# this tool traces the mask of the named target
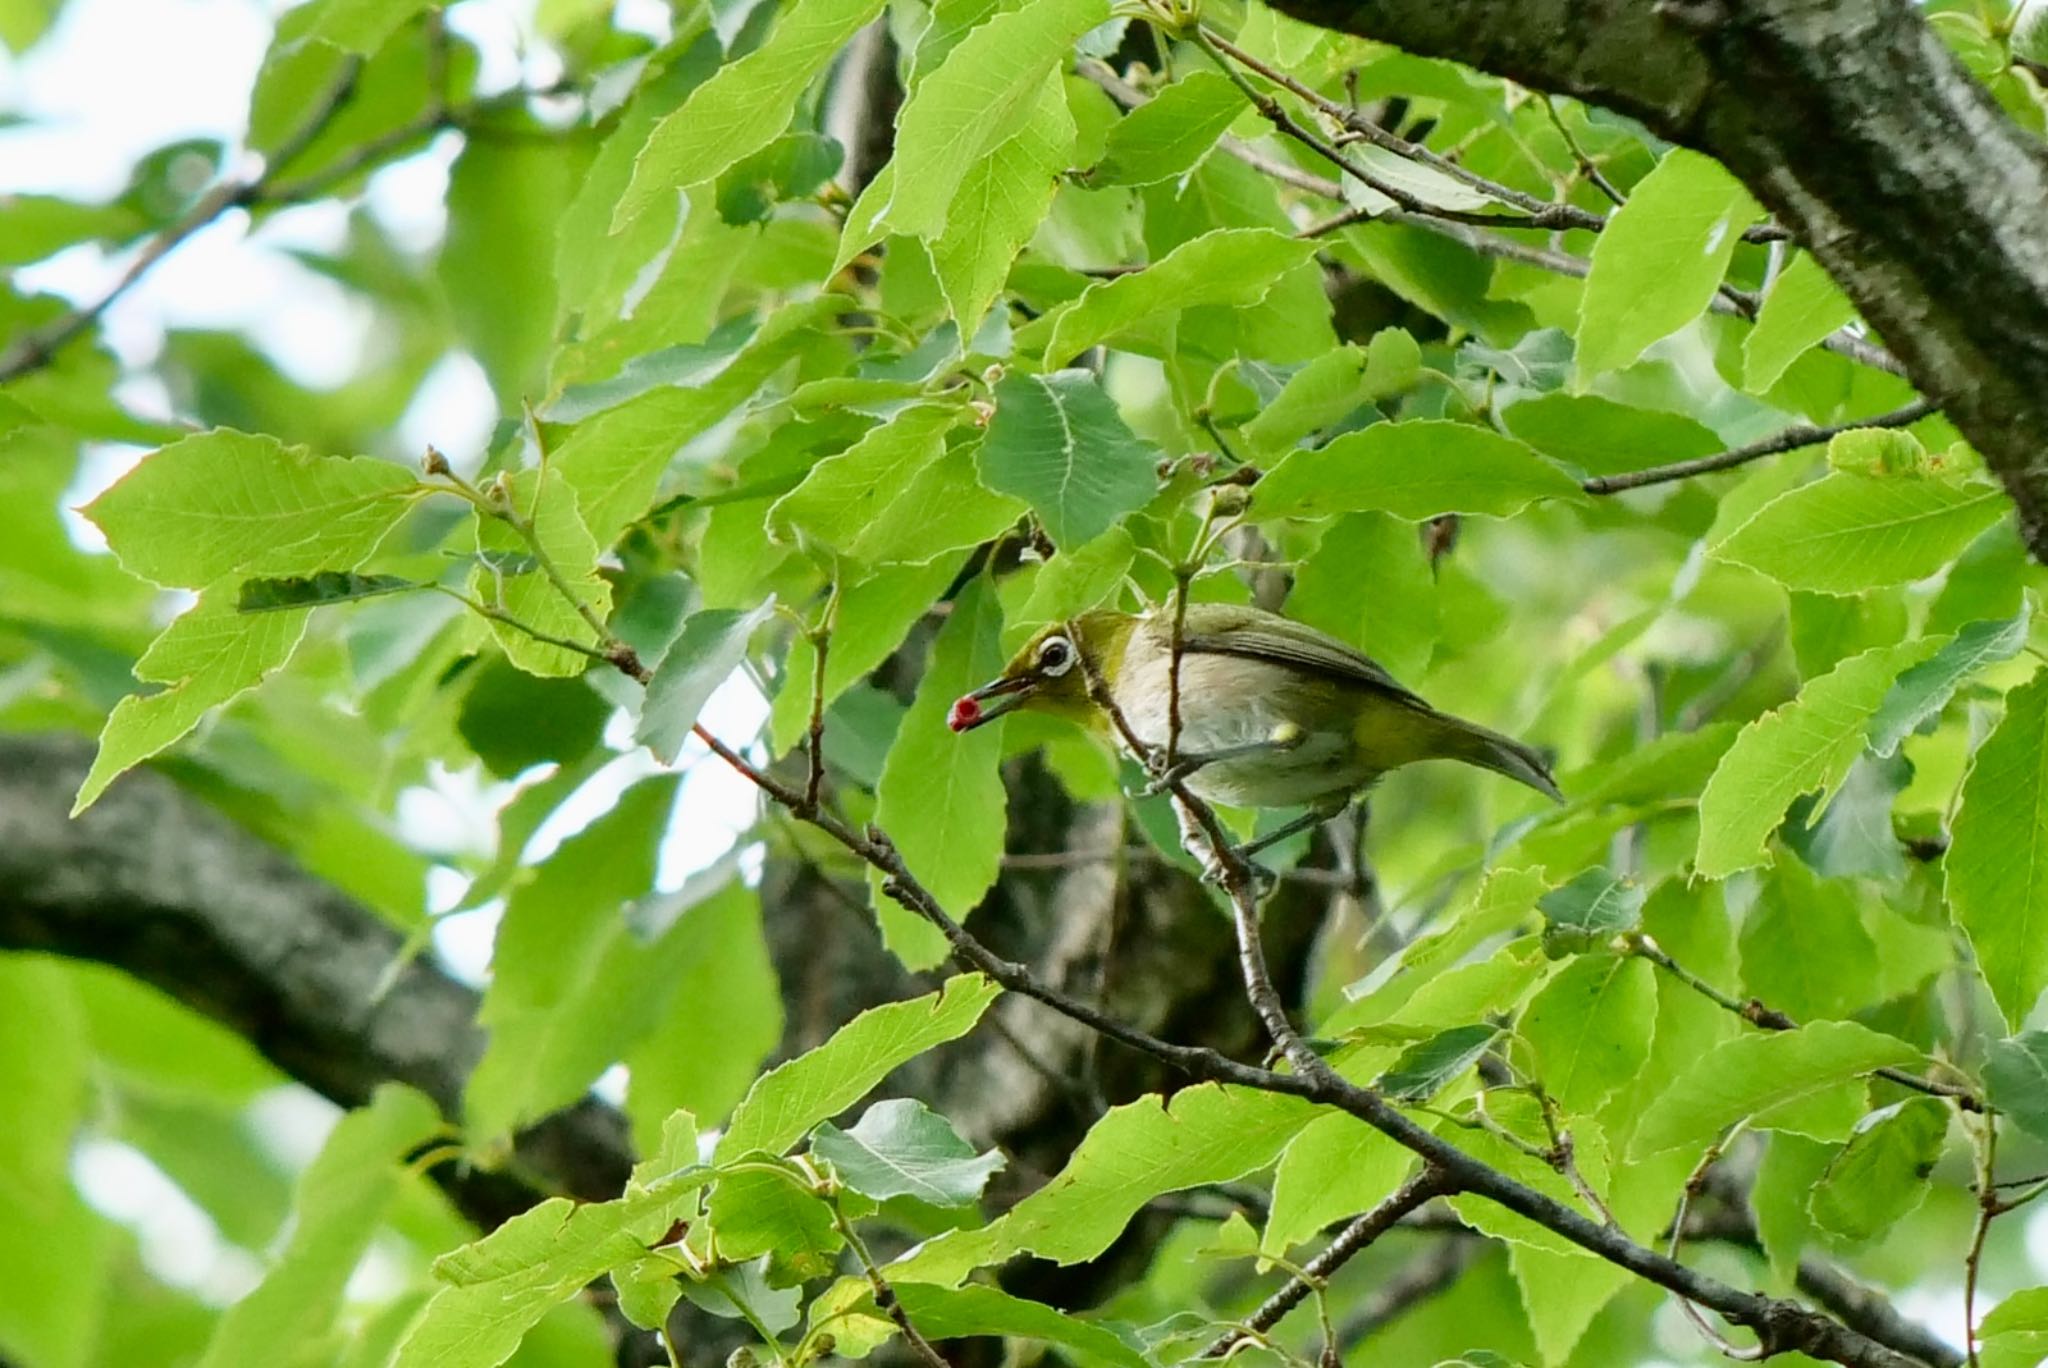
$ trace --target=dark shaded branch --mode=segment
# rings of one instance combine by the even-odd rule
[[[1827,443],[1842,433],[1863,428],[1903,428],[1933,415],[1937,407],[1927,400],[1917,400],[1887,413],[1824,427],[1802,424],[1791,427],[1751,444],[1710,455],[1641,470],[1590,478],[1581,483],[1586,494],[1606,495],[1732,469],[1768,456]]]
[[[378,993],[404,944],[397,930],[157,773],[131,773],[75,822],[64,815],[92,756],[92,744],[72,737],[0,736],[0,948],[52,953],[118,967],[240,1034],[282,1070],[345,1108],[364,1104],[378,1084],[395,1079],[421,1090],[452,1119],[459,1117],[464,1083],[483,1046],[475,992],[422,962],[410,962]],[[516,1161],[546,1188],[601,1201],[621,1191],[633,1159],[623,1119],[610,1108],[589,1101],[549,1117],[517,1138]],[[489,1229],[546,1195],[531,1179],[443,1165],[434,1175],[477,1224]]]

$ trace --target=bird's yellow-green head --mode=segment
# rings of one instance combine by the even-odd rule
[[[1088,726],[1100,719],[1099,710],[1089,695],[1089,675],[1111,684],[1125,642],[1137,619],[1127,614],[1103,611],[1084,614],[1072,620],[1050,624],[1035,633],[1015,654],[998,677],[956,700],[947,721],[953,732],[965,732],[1015,710],[1026,709],[1061,716]]]

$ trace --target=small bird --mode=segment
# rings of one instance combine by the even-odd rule
[[[1543,758],[1529,746],[1482,726],[1438,711],[1358,650],[1314,628],[1254,607],[1193,603],[1185,611],[1178,693],[1180,719],[1174,765],[1154,787],[1179,779],[1198,798],[1240,807],[1308,807],[1307,814],[1243,848],[1246,856],[1337,814],[1364,788],[1390,769],[1425,759],[1452,759],[1489,769],[1563,802]],[[1108,696],[1135,738],[1157,755],[1168,744],[1173,622],[1166,609],[1142,616],[1102,610],[1041,629],[1011,659],[999,677],[956,700],[947,719],[951,730],[962,733],[1013,710],[1025,709],[1062,716],[1126,744],[1090,686]],[[1214,864],[1182,813],[1183,838],[1197,858]]]

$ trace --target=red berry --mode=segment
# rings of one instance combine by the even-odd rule
[[[982,711],[978,702],[972,696],[963,696],[953,704],[947,719],[947,726],[956,733],[963,732],[978,723],[982,717]]]

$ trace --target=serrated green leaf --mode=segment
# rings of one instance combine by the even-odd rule
[[[1414,1153],[1350,1115],[1329,1115],[1314,1120],[1289,1142],[1276,1167],[1271,1206],[1259,1248],[1269,1255],[1283,1255],[1335,1220],[1366,1211],[1394,1192],[1416,1163]]]
[[[1684,1146],[1706,1146],[1734,1123],[1817,1096],[1883,1067],[1910,1067],[1920,1062],[1920,1053],[1904,1042],[1851,1022],[1816,1022],[1793,1030],[1740,1036],[1716,1047],[1675,1078],[1643,1115],[1630,1149],[1637,1158]]]
[[[767,146],[785,130],[805,88],[882,7],[881,0],[796,0],[757,49],[726,65],[689,96],[682,106],[654,127],[636,161],[632,177],[612,216],[612,231],[621,231],[662,198],[715,177],[744,157]]]
[[[1542,1362],[1546,1365],[1564,1365],[1600,1311],[1631,1281],[1627,1271],[1598,1257],[1576,1249],[1566,1252],[1519,1242],[1509,1242],[1508,1257]],[[1467,1354],[1466,1361],[1478,1365],[1486,1360]]]
[[[1711,158],[1680,148],[1672,151],[1634,187],[1627,203],[1615,211],[1593,248],[1591,269],[1581,298],[1576,363],[1579,376],[1587,378],[1631,364],[1651,345],[1701,316],[1718,289],[1744,227],[1760,215],[1759,207],[1739,182]]]
[[[1157,316],[1200,305],[1248,306],[1260,301],[1282,275],[1312,259],[1317,244],[1282,233],[1256,228],[1220,228],[1181,244],[1147,268],[1089,285],[1076,302],[1054,318],[1044,353],[1048,364],[1063,365],[1090,348],[1111,342]]]
[[[793,1327],[800,1318],[804,1290],[799,1286],[776,1289],[770,1277],[771,1259],[767,1255],[750,1263],[712,1269],[704,1280],[684,1279],[680,1290],[694,1305],[713,1315],[755,1323],[773,1335]]]
[[[580,1097],[611,1062],[650,1028],[667,1001],[666,992],[681,964],[675,950],[679,937],[647,945],[632,933],[625,908],[653,884],[658,846],[674,805],[677,780],[661,776],[630,788],[615,808],[563,844],[510,898],[494,945],[493,974],[478,1014],[489,1040],[465,1087],[464,1121],[478,1136],[495,1137]]]
[[[2007,694],[2005,717],[1978,749],[1964,782],[1950,848],[1943,860],[1947,900],[1956,922],[1971,942],[1980,969],[2011,1030],[2020,1030],[2048,982],[2048,846],[2039,837],[2048,824],[2048,671]]]
[[[1307,436],[1346,417],[1370,399],[1365,380],[1368,367],[1367,351],[1351,344],[1316,357],[1289,378],[1285,386],[1242,427],[1242,437],[1261,458],[1282,454]],[[1375,345],[1381,337],[1407,336],[1391,328],[1375,336]]]
[[[1374,1086],[1395,1102],[1424,1103],[1478,1061],[1500,1033],[1499,1028],[1488,1024],[1472,1024],[1443,1031],[1404,1050],[1395,1063],[1375,1080]]]
[[[1614,936],[1633,929],[1638,924],[1647,894],[1634,880],[1617,877],[1603,867],[1584,871],[1566,884],[1541,896],[1535,904],[1545,919],[1544,946],[1548,954],[1582,953],[1603,945]]]
[[[601,549],[578,511],[576,491],[552,468],[531,468],[517,472],[507,484],[510,503],[531,525],[540,547],[580,605],[602,621],[610,615],[611,586],[597,569]],[[558,638],[599,644],[584,616],[549,575],[508,576],[500,575],[489,559],[494,554],[520,554],[530,546],[525,536],[500,518],[477,515],[474,540],[482,563],[472,576],[470,591],[476,599],[499,608],[521,625]],[[589,655],[542,641],[511,623],[493,619],[489,626],[507,657],[518,667],[536,675],[562,677],[581,675],[593,662]]]
[[[1743,986],[1749,995],[1799,1020],[1848,1016],[1866,1005],[1879,968],[1877,948],[1862,919],[1856,887],[1841,880],[1817,878],[1801,861],[1780,859],[1759,889],[1758,901],[1743,924],[1740,940]]]
[[[1108,18],[1107,0],[1041,0],[996,16],[974,29],[913,89],[898,118],[891,190],[882,219],[897,233],[931,240],[945,230],[947,212],[968,174],[1014,126],[1016,112],[1037,95],[1046,77],[1079,37]]]
[[[1435,647],[1438,627],[1437,586],[1415,525],[1386,514],[1360,513],[1342,516],[1330,524],[1313,554],[1300,563],[1286,604],[1289,615],[1351,644],[1378,660],[1396,679],[1414,679],[1427,667]]]
[[[1008,625],[1013,631],[1048,622],[1063,621],[1107,603],[1118,593],[1137,553],[1132,536],[1121,527],[1113,527],[1106,533],[1076,548],[1065,548],[1038,569],[1027,598]]]
[[[772,536],[784,541],[808,540],[822,548],[848,554],[919,474],[944,452],[948,433],[963,415],[957,408],[939,403],[909,406],[866,432],[850,447],[815,464],[796,487],[770,505],[766,521]]]
[[[1253,511],[1258,518],[1317,517],[1346,512],[1381,511],[1416,521],[1452,512],[1491,516],[1511,516],[1537,500],[1579,496],[1578,484],[1524,444],[1489,430],[1448,420],[1432,419],[1382,423],[1340,437],[1321,448],[1290,453],[1254,487]]]
[[[1145,1368],[1147,1360],[1109,1329],[1067,1311],[1019,1298],[990,1285],[974,1285],[955,1289],[917,1283],[904,1283],[894,1289],[905,1313],[923,1336],[936,1341],[973,1336],[998,1336],[1038,1341],[1076,1353],[1085,1362],[1115,1365],[1119,1368]]]
[[[996,411],[978,455],[982,480],[992,489],[1024,499],[1038,514],[1056,545],[1079,547],[1104,533],[1120,518],[1147,503],[1157,489],[1159,452],[1133,434],[1094,377],[1085,370],[1064,370],[1045,375],[1010,372],[994,388]]]
[[[911,1197],[938,1206],[958,1206],[976,1201],[991,1176],[1006,1164],[1000,1151],[978,1152],[956,1133],[949,1122],[914,1099],[894,1099],[874,1103],[850,1130],[842,1130],[828,1122],[820,1124],[811,1142],[811,1155],[829,1162],[837,1176],[852,1190],[879,1201],[897,1197]]]
[[[1721,439],[1701,421],[1683,414],[1633,407],[1604,396],[1557,391],[1526,399],[1506,407],[1501,415],[1508,432],[1545,455],[1597,476],[1637,470],[1658,464],[1710,455],[1724,448]]]
[[[433,1268],[444,1284],[400,1346],[391,1368],[494,1368],[515,1353],[526,1333],[551,1310],[609,1271],[636,1263],[675,1220],[679,1203],[716,1176],[713,1169],[700,1167],[674,1172],[613,1202],[583,1203],[553,1197],[511,1219],[483,1239],[439,1258]]]
[[[1817,1226],[1844,1240],[1866,1241],[1886,1232],[1920,1205],[1928,1190],[1928,1180],[1943,1148],[1949,1120],[1949,1105],[1932,1097],[1915,1097],[1871,1113],[1861,1121],[1845,1146],[1833,1158],[1808,1200],[1811,1214]]]
[[[773,595],[746,613],[728,609],[707,609],[692,615],[662,657],[648,685],[634,737],[665,764],[674,764],[702,709],[719,686],[742,664],[753,632],[775,612]]]
[[[1002,288],[1018,252],[1039,228],[1057,188],[1059,175],[1072,160],[1076,131],[1059,74],[1051,73],[1015,133],[968,170],[948,210],[945,231],[929,243],[932,266],[963,337],[972,335]]]
[[[1700,834],[1695,863],[1699,875],[1717,878],[1763,862],[1765,841],[1796,797],[1817,791],[1823,803],[1840,784],[1863,747],[1867,723],[1903,670],[1932,654],[1943,639],[1922,638],[1864,652],[1845,661],[1826,674],[1809,681],[1794,700],[1747,724],[1721,759],[1700,798]]]
[[[1230,1086],[1201,1084],[1184,1088],[1165,1101],[1153,1094],[1111,1109],[1088,1132],[1062,1172],[996,1222],[982,1229],[951,1233],[931,1241],[887,1271],[899,1281],[956,1284],[971,1269],[1001,1262],[1027,1250],[1062,1264],[1085,1262],[1109,1247],[1144,1204],[1162,1194],[1208,1183],[1233,1181],[1272,1163],[1286,1142],[1314,1116],[1314,1108],[1302,1099]]]
[[[1876,477],[1922,478],[1935,473],[1930,457],[1921,442],[1909,430],[1881,427],[1866,427],[1836,433],[1827,443],[1828,464],[1831,470]]]
[[[1807,1202],[1838,1147],[1786,1131],[1770,1133],[1750,1197],[1761,1245],[1772,1269],[1784,1284],[1791,1285],[1813,1230]]]
[[[1244,97],[1226,77],[1212,71],[1192,71],[1165,87],[1153,99],[1135,109],[1111,127],[1102,157],[1087,179],[1090,185],[1146,185],[1171,179],[1194,167],[1247,107]]]
[[[732,1265],[766,1257],[765,1279],[770,1287],[788,1287],[832,1273],[844,1240],[833,1218],[833,1211],[820,1197],[785,1176],[760,1168],[725,1173],[711,1191],[708,1210],[720,1259]],[[772,1157],[756,1154],[756,1160]]]
[[[75,800],[71,815],[85,811],[119,774],[168,747],[194,728],[207,713],[251,688],[288,662],[305,632],[310,609],[296,609],[250,616],[240,614],[224,590],[207,594],[159,635],[134,667],[137,679],[167,686],[158,692],[126,696],[114,708],[100,734],[98,752]]]
[[[1956,485],[1936,480],[1870,476],[1838,471],[1775,498],[1712,549],[1717,557],[1758,570],[1790,588],[1836,594],[1858,593],[1874,587],[1909,582],[1935,573],[2006,513],[2004,494],[1989,486]]]
[[[2026,645],[2031,608],[2023,602],[2019,612],[2008,620],[1970,622],[1956,631],[1954,638],[1931,657],[1901,674],[1870,720],[1868,735],[1871,750],[1881,757],[1895,754],[1904,739],[1929,719],[1939,714],[1959,687],[1980,669],[2012,658]]]
[[[365,457],[323,457],[265,436],[218,429],[180,440],[153,454],[84,509],[128,570],[162,585],[203,589],[228,576],[294,575],[355,566],[368,557],[408,508],[421,487],[411,472],[398,465]]]
[[[344,1287],[396,1199],[408,1153],[441,1126],[440,1116],[429,1099],[398,1084],[380,1086],[367,1107],[345,1114],[299,1182],[293,1203],[293,1235],[261,1283],[223,1316],[208,1343],[200,1368],[232,1368],[257,1362],[282,1362],[330,1332],[342,1302]]]
[[[418,582],[394,575],[330,571],[310,576],[257,578],[242,581],[237,590],[236,607],[242,613],[266,612],[347,602],[426,587]]]
[[[2034,1137],[2048,1140],[2048,1031],[2036,1030],[1990,1044],[1983,1068],[1991,1103]]]
[[[297,42],[322,41],[361,56],[371,56],[402,25],[427,6],[428,0],[322,0],[309,8],[316,12],[299,35]]]
[[[716,1153],[723,1162],[753,1150],[781,1153],[817,1123],[835,1115],[865,1095],[891,1071],[927,1049],[957,1038],[971,1030],[1001,990],[979,974],[952,977],[939,992],[867,1010],[839,1029],[824,1044],[760,1077],[736,1111]]]
[[[1537,992],[1523,1013],[1516,1031],[1533,1052],[1536,1077],[1568,1113],[1591,1116],[1611,1094],[1633,1079],[1650,1055],[1657,1012],[1654,968],[1636,956],[1584,955],[1574,960]]]
[[[1780,273],[1765,298],[1754,327],[1743,341],[1744,387],[1756,395],[1770,390],[1800,355],[1855,318],[1855,309],[1811,255],[1801,250]]]
[[[999,770],[1004,726],[1000,721],[955,736],[945,724],[954,700],[996,676],[1002,667],[1000,603],[985,579],[977,578],[962,590],[933,645],[931,658],[882,771],[877,792],[876,821],[890,834],[908,867],[955,920],[964,920],[998,877],[1006,828],[1007,798]],[[940,932],[881,894],[878,875],[871,875],[886,942],[911,966],[925,969],[939,962],[947,948]]]

